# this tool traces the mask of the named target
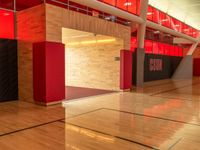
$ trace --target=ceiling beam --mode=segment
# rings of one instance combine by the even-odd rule
[[[85,6],[86,6],[111,14],[115,16],[122,17],[120,18],[126,19],[134,23],[136,22],[136,23],[140,24],[144,23],[144,20],[140,17],[122,10],[119,9],[113,6],[106,4],[103,3],[99,1],[95,0],[69,0],[76,3],[81,4]],[[153,28],[153,29],[161,31],[172,35],[186,39],[194,43],[195,43],[199,40],[195,38],[194,38],[182,33],[176,31],[160,25],[152,22],[151,21],[147,21],[147,27]]]

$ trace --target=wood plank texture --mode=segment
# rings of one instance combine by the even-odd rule
[[[65,28],[69,28],[88,32],[115,37],[120,38],[124,40],[124,49],[129,50],[130,48],[130,34],[131,32],[130,27],[111,22],[105,20],[90,16],[86,15],[73,11],[62,8],[55,6],[47,4],[46,5],[46,37],[47,41],[61,42],[62,40],[62,27]]]
[[[17,12],[17,24],[18,52],[18,71],[19,91],[19,98],[20,100],[33,101],[33,80],[32,61],[32,49],[33,51],[32,44],[34,42],[45,41],[45,12],[45,8],[44,4],[43,4],[21,11]]]

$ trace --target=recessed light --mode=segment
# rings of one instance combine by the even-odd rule
[[[11,14],[7,13],[3,13],[4,16],[9,16]]]
[[[176,27],[180,27],[180,25],[178,24],[173,25]]]
[[[147,15],[153,15],[153,12],[148,12]]]
[[[162,19],[161,22],[165,22],[169,20],[167,19]]]
[[[132,2],[126,2],[125,1],[124,6],[131,6],[132,4]]]

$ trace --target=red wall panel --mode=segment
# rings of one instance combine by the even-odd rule
[[[58,101],[65,99],[65,70],[64,63],[65,65],[64,50],[64,45],[60,43],[48,42],[41,42],[37,43],[33,43],[33,75],[34,95],[34,99],[37,101],[45,103],[53,102]]]
[[[153,53],[153,42],[149,40],[145,40],[145,52],[148,53]]]
[[[183,49],[181,47],[167,44],[154,41],[150,40],[145,40],[144,44],[145,52],[145,53],[150,54],[157,54],[171,56],[177,56],[182,57],[183,55]],[[136,37],[132,37],[131,40],[131,50],[133,53],[136,47],[137,49],[137,41]]]
[[[137,12],[138,0],[127,0],[127,3],[128,11],[134,14],[137,14]]]
[[[14,13],[9,11],[1,10],[0,11],[0,38],[14,39]]]
[[[46,98],[48,101],[54,101],[61,100],[65,99],[65,56],[64,45],[60,43],[56,43],[48,42],[46,44],[46,94]]]
[[[200,58],[195,58],[193,62],[193,75],[196,76],[200,76],[200,66],[199,68],[200,64]]]
[[[128,7],[127,3],[128,5],[127,0],[117,0],[116,6],[121,9],[126,10],[127,10],[127,5]]]
[[[150,6],[148,6],[147,17],[148,20],[153,21],[153,8]]]
[[[123,90],[130,89],[132,86],[132,52],[130,51],[125,50],[121,50],[120,53],[120,89]]]

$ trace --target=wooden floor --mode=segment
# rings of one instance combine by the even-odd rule
[[[146,83],[144,88],[139,88],[135,89],[131,92],[119,93],[111,93],[104,95],[89,97],[84,99],[73,101],[67,101],[60,105],[56,105],[47,107],[35,105],[36,104],[20,101],[8,102],[4,103],[0,103],[0,150],[138,150],[159,149],[163,150],[167,149],[174,150],[200,150],[200,78],[194,78],[192,81],[188,80],[166,80]]]

